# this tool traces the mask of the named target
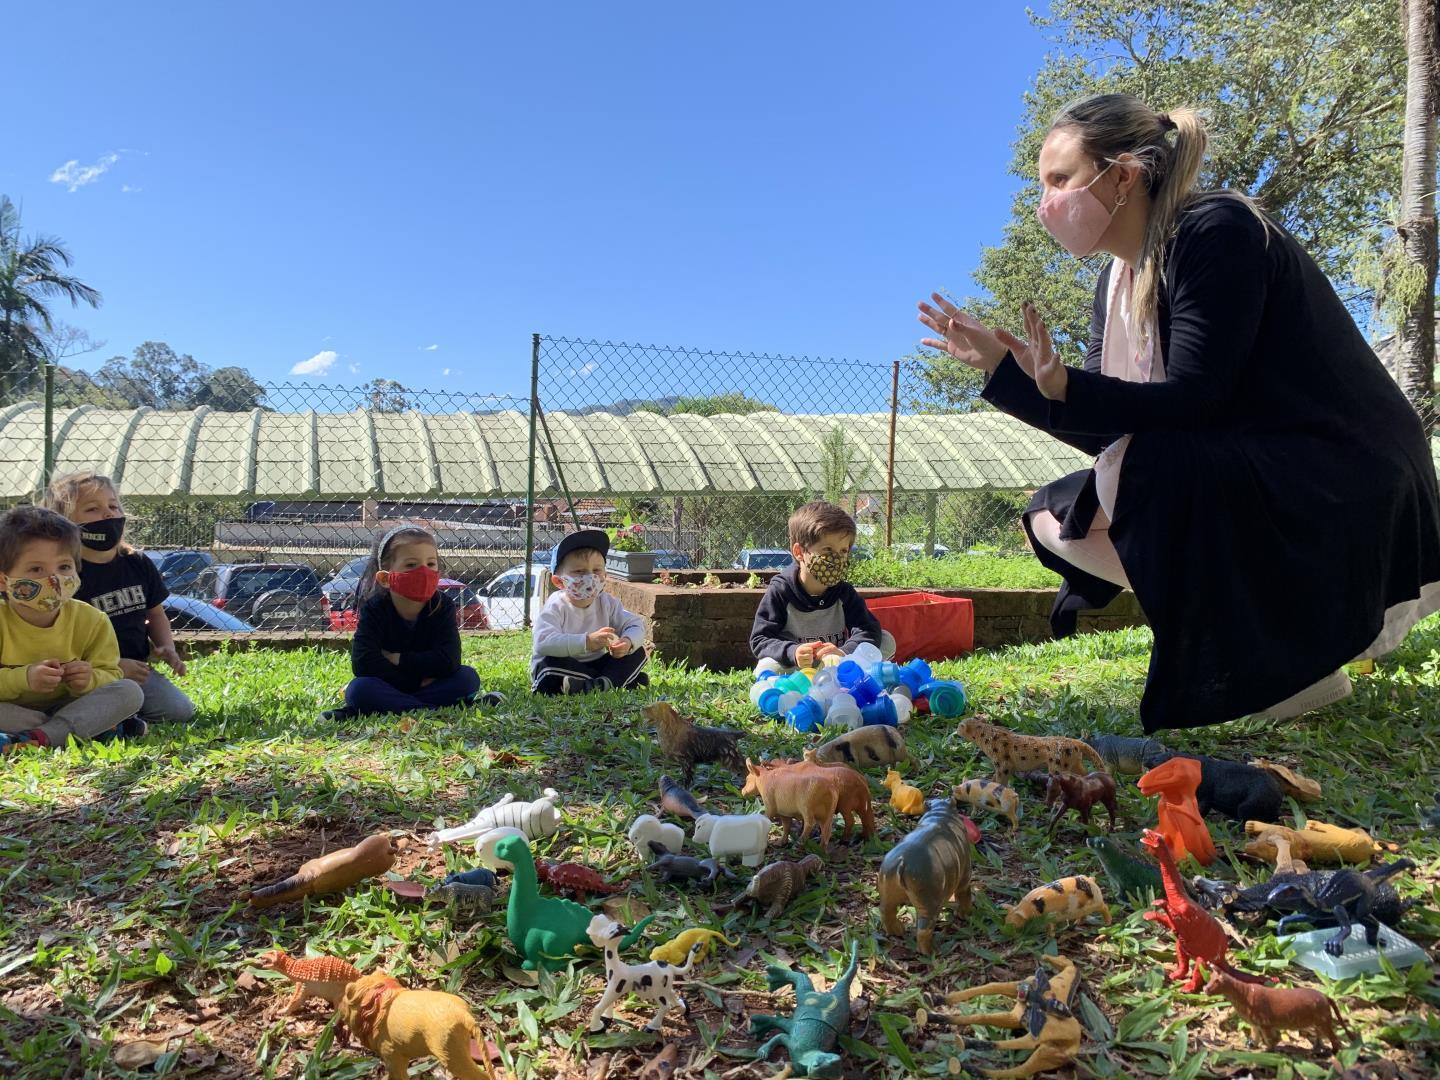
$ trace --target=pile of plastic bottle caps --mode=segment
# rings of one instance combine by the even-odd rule
[[[902,665],[882,660],[879,649],[865,642],[849,656],[828,654],[820,667],[785,673],[776,661],[765,659],[757,666],[749,700],[767,717],[781,719],[801,732],[812,732],[827,724],[848,729],[873,724],[896,726],[906,724],[912,714],[928,712],[947,718],[961,716],[967,707],[964,689],[958,682],[935,679],[927,662],[916,658]]]

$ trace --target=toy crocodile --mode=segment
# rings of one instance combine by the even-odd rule
[[[1400,872],[1414,868],[1415,864],[1409,859],[1402,859],[1363,873],[1349,868],[1333,871],[1317,886],[1301,879],[1274,886],[1265,901],[1270,909],[1288,911],[1277,923],[1276,933],[1285,933],[1288,926],[1295,923],[1314,925],[1316,918],[1328,916],[1338,924],[1340,931],[1324,945],[1325,952],[1339,957],[1356,921],[1365,928],[1367,944],[1373,948],[1380,948],[1379,936],[1380,922],[1374,909],[1378,887]]]
[[[1085,741],[1100,755],[1109,771],[1116,775],[1139,775],[1160,762],[1159,756],[1169,751],[1154,738],[1134,738],[1115,735],[1098,734],[1087,737]]]
[[[1159,870],[1154,863],[1126,851],[1110,836],[1093,836],[1086,839],[1086,846],[1095,851],[1116,893],[1124,895],[1143,897],[1148,893],[1156,897],[1163,895],[1163,881]]]
[[[727,1055],[764,1060],[776,1045],[784,1045],[790,1053],[790,1066],[794,1076],[833,1080],[842,1076],[841,1056],[836,1052],[840,1036],[848,1031],[850,1019],[850,987],[858,967],[858,941],[852,941],[848,966],[828,992],[816,992],[809,976],[792,968],[771,965],[767,967],[767,986],[773,992],[788,984],[795,989],[796,1006],[790,1018],[761,1014],[751,1016],[750,1035],[757,1036],[772,1030],[778,1032],[756,1049],[733,1048],[724,1050]]]

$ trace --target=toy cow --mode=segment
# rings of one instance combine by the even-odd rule
[[[764,814],[734,815],[720,815],[704,814],[696,819],[693,836],[697,843],[708,845],[711,855],[716,858],[740,856],[743,865],[752,867],[760,865],[766,849],[771,822]]]

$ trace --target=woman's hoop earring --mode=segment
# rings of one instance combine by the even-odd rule
[[[1117,208],[1126,205],[1128,201],[1128,198],[1123,192],[1117,195],[1116,204]]]

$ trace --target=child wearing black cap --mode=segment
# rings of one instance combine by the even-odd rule
[[[641,670],[646,660],[643,621],[605,590],[605,559],[610,540],[603,530],[587,529],[567,534],[554,548],[551,561],[552,583],[556,591],[548,598],[534,626],[534,652],[532,662],[532,690],[541,694],[577,694],[623,687],[648,685],[648,676]]]

